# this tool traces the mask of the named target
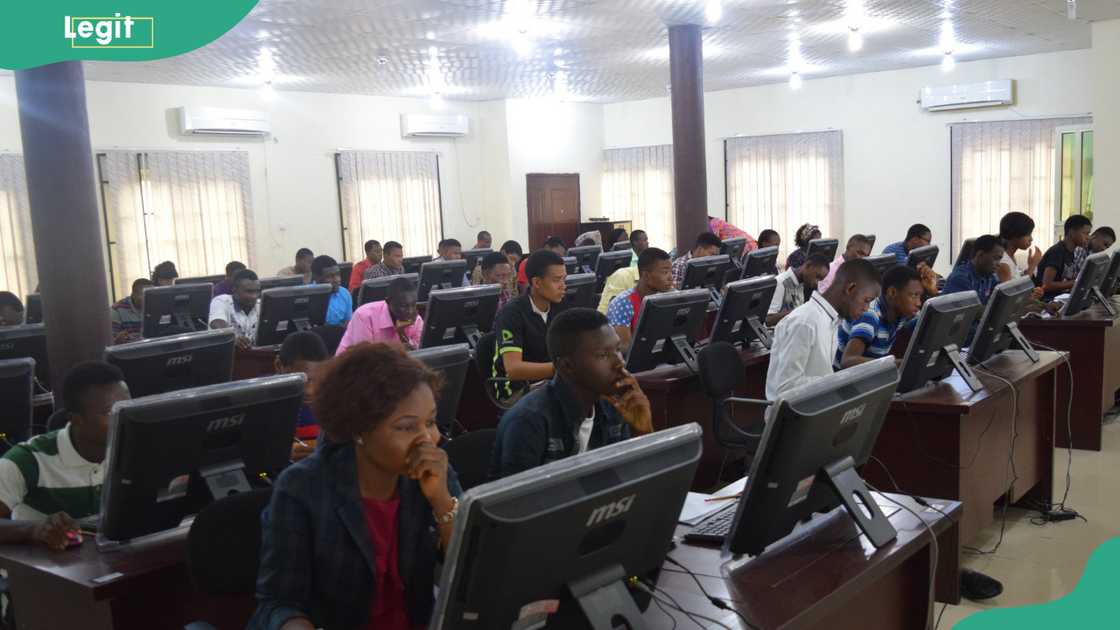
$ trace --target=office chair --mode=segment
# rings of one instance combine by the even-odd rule
[[[240,618],[235,622],[226,618],[216,626],[245,627],[257,604],[254,599],[261,541],[261,513],[271,499],[271,487],[228,496],[206,506],[196,517],[188,533],[187,550],[188,570],[195,589],[220,604],[225,600],[242,608],[234,613]],[[185,630],[212,630],[216,627],[204,621],[196,621],[187,625]],[[230,617],[230,605],[220,606],[223,617]]]
[[[733,397],[734,391],[742,371],[739,351],[732,344],[725,342],[716,342],[703,347],[698,354],[698,364],[700,380],[706,395],[713,400],[712,417],[712,428],[714,440],[725,449],[743,450],[748,468],[761,440],[765,421],[756,422],[747,427],[741,427],[734,421],[730,406],[735,403],[744,403],[768,406],[770,401]]]
[[[328,357],[333,357],[345,334],[347,327],[335,325],[326,325],[313,328],[312,331],[322,339],[327,349]]]
[[[523,386],[509,397],[501,400],[498,395],[499,388],[510,387],[514,381],[504,377],[488,377],[492,372],[493,368],[492,364],[495,355],[497,344],[497,337],[495,332],[488,332],[481,337],[475,347],[475,362],[480,375],[484,381],[484,386],[487,396],[494,405],[503,410],[508,410],[529,390]]]
[[[444,448],[447,453],[449,462],[457,474],[461,486],[464,491],[487,481],[491,459],[493,445],[496,439],[496,429],[481,429],[462,434],[446,443]]]

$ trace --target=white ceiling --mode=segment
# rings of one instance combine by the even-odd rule
[[[511,44],[511,33],[496,26],[511,0],[263,0],[236,28],[204,48],[166,60],[126,63],[90,62],[85,65],[88,79],[211,86],[254,87],[262,86],[261,49],[268,48],[274,63],[274,89],[398,96],[422,96],[431,94],[429,48],[435,45],[445,98],[476,100],[550,95],[557,70],[566,77],[572,99],[606,102],[664,96],[669,77],[666,23],[703,22],[705,0],[527,0],[536,10],[528,33],[534,43],[531,55],[520,58]],[[1090,47],[1090,20],[1120,18],[1120,0],[1078,0],[1078,20],[1067,20],[1065,0],[865,0],[864,47],[859,53],[848,52],[846,0],[723,0],[723,19],[705,30],[705,90],[716,90],[786,81],[790,75],[790,34],[798,36],[804,61],[801,72],[804,79],[936,64],[944,57],[939,45],[944,14],[951,15],[959,61]]]

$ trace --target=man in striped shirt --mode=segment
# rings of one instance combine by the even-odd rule
[[[119,301],[111,307],[111,330],[114,344],[121,344],[142,340],[142,328],[143,298],[144,290],[154,284],[146,278],[139,278],[132,283],[130,296]]]
[[[130,398],[122,373],[115,367],[99,360],[77,364],[67,374],[63,382],[62,397],[69,421],[64,428],[41,435],[14,446],[0,458],[0,543],[38,543],[60,551],[73,542],[81,542],[76,520],[98,513],[103,475],[102,463],[105,457],[111,409],[116,402]]]
[[[882,291],[879,298],[872,303],[869,309],[855,320],[842,319],[838,335],[838,347],[834,362],[834,369],[842,369],[889,355],[900,330],[904,328],[912,329],[917,321],[916,316],[920,310],[923,288],[919,272],[906,265],[899,265],[887,270],[882,279]]]

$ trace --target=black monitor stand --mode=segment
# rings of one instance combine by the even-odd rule
[[[1032,363],[1038,363],[1040,360],[1040,356],[1033,346],[1022,333],[1016,322],[1009,322],[1006,326],[1006,332],[1011,335],[1013,341],[1013,345],[1025,353]]]
[[[766,325],[756,316],[750,316],[745,321],[761,344],[769,350],[772,345],[772,337]]]
[[[634,630],[643,630],[648,627],[633,598],[625,586],[626,574],[622,566],[615,564],[607,567],[592,575],[571,581],[568,586],[573,597],[578,603],[592,630],[613,630],[621,626]]]
[[[191,316],[190,301],[189,296],[183,295],[177,295],[175,299],[171,315],[175,326],[183,332],[193,332],[199,330]]]
[[[818,473],[817,479],[829,486],[836,494],[860,529],[877,548],[882,548],[897,537],[897,531],[884,514],[855,468],[854,460],[848,456],[821,469]]]
[[[239,461],[234,463],[226,463],[219,465],[200,469],[199,474],[205,482],[212,495],[214,502],[233,494],[248,492],[252,490],[245,472],[243,463]]]
[[[1116,309],[1109,298],[1105,296],[1099,287],[1093,287],[1091,290],[1091,294],[1096,301],[1101,304],[1107,313],[1113,318],[1117,317],[1117,313]]]
[[[973,392],[979,392],[985,387],[972,369],[961,356],[959,347],[955,344],[951,344],[942,348],[941,352],[944,352],[958,373]]]
[[[672,337],[668,340],[671,343],[676,355],[688,368],[692,373],[698,373],[698,367],[696,350],[688,340],[686,335],[681,334]]]
[[[468,323],[460,326],[461,331],[468,344],[469,348],[472,352],[476,349],[479,341],[483,335],[476,324]]]

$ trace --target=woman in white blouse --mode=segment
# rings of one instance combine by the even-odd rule
[[[1004,256],[996,267],[996,273],[1001,283],[1026,275],[1032,277],[1044,253],[1036,246],[1032,246],[1033,240],[1032,236],[1035,225],[1033,219],[1023,212],[1009,212],[1000,219],[1000,236],[1005,246]],[[1026,268],[1020,267],[1015,260],[1015,253],[1023,250],[1028,251]]]

